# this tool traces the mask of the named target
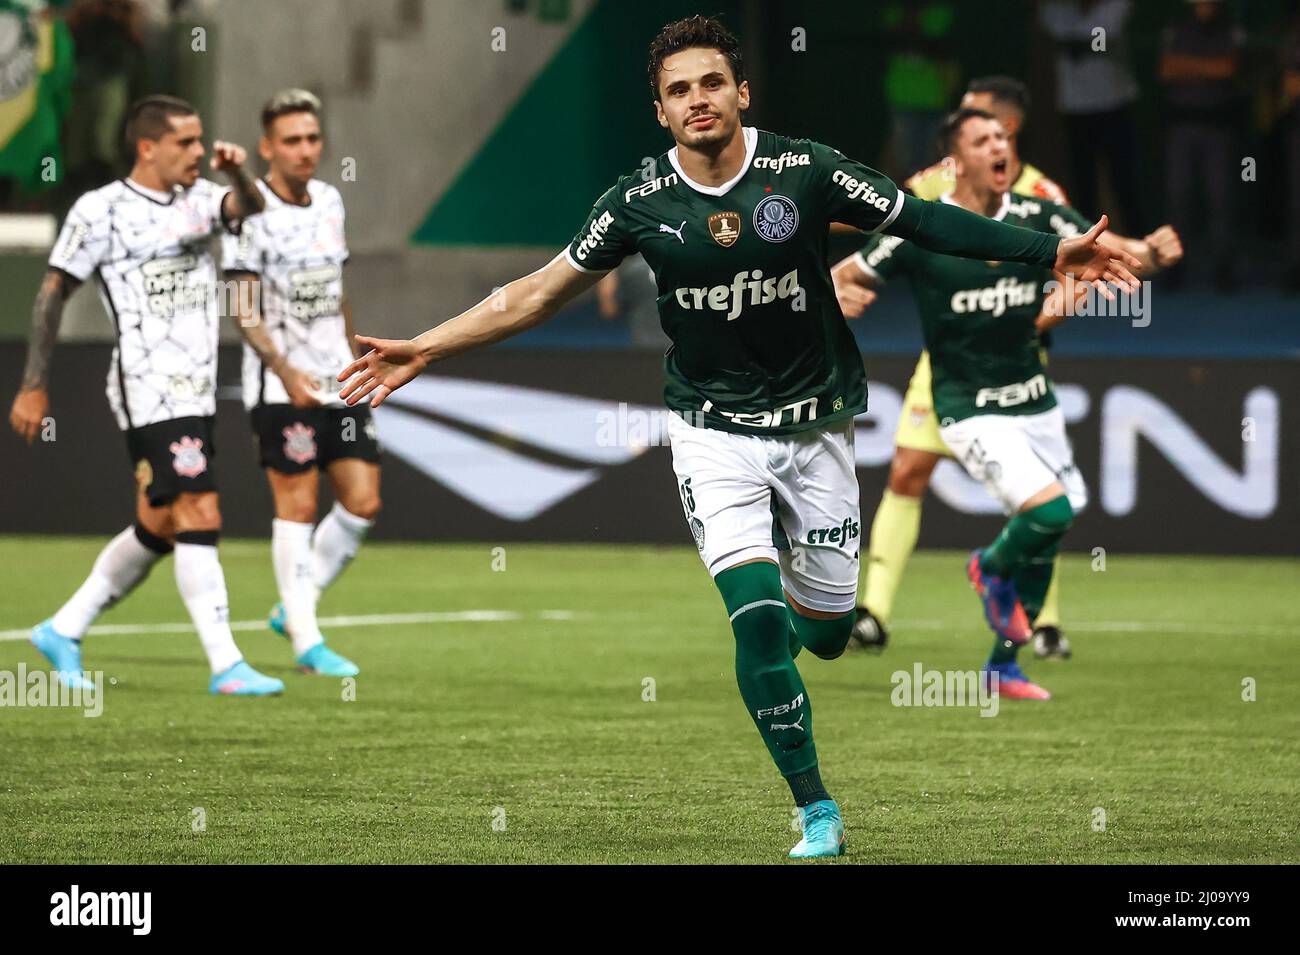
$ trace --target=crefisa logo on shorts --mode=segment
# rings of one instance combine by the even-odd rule
[[[797,229],[800,217],[795,203],[785,196],[773,194],[765,197],[755,206],[753,225],[758,234],[767,241],[775,243],[784,241],[791,237]]]

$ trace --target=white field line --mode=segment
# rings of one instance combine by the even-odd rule
[[[512,611],[490,610],[469,610],[454,612],[435,612],[392,614],[348,615],[319,618],[319,624],[324,627],[360,627],[472,622],[506,622],[530,619],[548,621],[570,621],[586,615],[566,610],[548,610],[527,614]],[[96,625],[89,629],[87,636],[194,633],[194,626],[187,621],[182,623]],[[269,629],[266,618],[254,620],[231,621],[231,631],[255,631]],[[0,631],[0,641],[29,639],[31,632],[29,628]]]
[[[600,617],[604,619],[611,615],[565,610],[544,610],[528,614],[501,610],[469,610],[449,612],[423,612],[396,614],[346,615],[320,618],[322,627],[356,627],[413,625],[474,622],[567,621]],[[1067,623],[1067,632],[1094,633],[1137,633],[1172,634],[1193,633],[1233,636],[1263,636],[1294,633],[1297,628],[1285,625],[1245,626],[1177,621],[1094,621],[1086,623]],[[97,636],[194,633],[194,627],[188,622],[155,624],[120,624],[91,626],[88,636]],[[974,622],[930,619],[899,619],[891,626],[896,632],[905,633],[909,630],[949,630],[963,633],[974,626]],[[230,628],[237,632],[258,631],[268,628],[266,618],[253,620],[233,621]],[[0,631],[0,641],[24,640],[30,636],[30,627]],[[617,614],[622,620],[640,615],[632,613]]]

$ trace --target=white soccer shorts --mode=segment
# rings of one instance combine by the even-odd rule
[[[1057,407],[1042,413],[1030,415],[980,415],[942,426],[940,432],[944,442],[971,477],[983,484],[1001,505],[1006,514],[1013,515],[1031,498],[1057,480],[1063,485],[1071,505],[1077,513],[1086,507],[1088,496],[1082,476],[1075,466],[1062,411]]]
[[[682,505],[702,559],[712,576],[745,561],[762,558],[778,563],[784,588],[803,607],[831,613],[846,613],[855,608],[861,531],[852,420],[787,436],[740,435],[691,425],[670,413],[668,431]]]

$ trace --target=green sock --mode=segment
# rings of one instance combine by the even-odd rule
[[[804,685],[790,653],[791,625],[777,566],[765,560],[721,571],[715,578],[728,612],[736,642],[736,674],[741,696],[779,771],[791,782],[792,790],[799,786],[796,798],[808,799],[808,780],[818,764],[812,736],[812,711]]]
[[[995,541],[982,551],[981,567],[991,574],[1006,578],[1047,548],[1056,544],[1070,527],[1073,520],[1074,513],[1066,495],[1061,495],[1045,503],[1015,515],[1009,520]]]
[[[1074,512],[1066,496],[1062,495],[1039,506],[1013,516],[1007,523],[997,539],[982,551],[981,566],[988,572],[1001,577],[1011,576],[1028,619],[1032,622],[1041,610],[1052,576],[1052,566],[1059,542],[1071,525]],[[996,665],[1015,661],[1019,645],[996,635],[988,663]]]
[[[1017,593],[1030,621],[1036,620],[1042,610],[1045,599],[1052,580],[1055,560],[1058,548],[1057,542],[1053,542],[1044,550],[1014,571],[1013,578]]]
[[[851,611],[840,617],[829,619],[818,619],[806,617],[798,613],[790,605],[789,610],[792,646],[804,646],[821,659],[832,660],[842,655],[846,648],[856,617],[855,612]]]

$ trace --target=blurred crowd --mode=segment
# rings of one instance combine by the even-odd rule
[[[1240,202],[1242,183],[1254,183],[1259,173],[1255,145],[1280,139],[1285,175],[1269,180],[1286,189],[1284,282],[1291,291],[1300,291],[1300,4],[1268,35],[1248,36],[1238,21],[1238,4],[1216,0],[1190,0],[1174,8],[1161,33],[1154,73],[1157,89],[1143,89],[1136,74],[1129,33],[1136,4],[1129,0],[1037,0],[1031,32],[1051,44],[1055,105],[1063,136],[1067,168],[1052,171],[1066,187],[1072,204],[1091,217],[1105,210],[1130,234],[1142,235],[1155,226],[1158,213],[1178,228],[1189,244],[1187,261],[1170,279],[1176,282],[1205,274],[1219,291],[1233,291],[1241,282],[1243,220]],[[901,178],[936,161],[935,132],[945,112],[953,107],[963,92],[958,54],[964,38],[956,34],[957,3],[947,0],[889,3],[883,23],[890,34],[884,93],[892,115],[891,138],[882,167]],[[1144,155],[1138,108],[1140,97],[1157,101],[1163,155]],[[1154,196],[1143,187],[1144,173],[1153,163],[1160,168],[1164,195]]]
[[[1173,222],[1189,245],[1184,271],[1227,292],[1242,283],[1244,220],[1240,185],[1254,180],[1261,157],[1246,154],[1247,144],[1274,143],[1267,160],[1286,169],[1268,181],[1285,195],[1270,194],[1272,220],[1285,234],[1285,283],[1300,291],[1300,8],[1293,2],[1288,19],[1249,35],[1240,25],[1241,1],[1198,0],[1161,6],[1168,14],[1154,68],[1137,73],[1131,33],[1136,4],[1128,0],[1025,0],[1026,22],[1008,26],[1025,34],[1025,41],[1050,43],[1055,114],[1060,124],[1066,168],[1046,170],[1065,186],[1073,204],[1087,215],[1110,212],[1129,235],[1143,235],[1160,220]],[[63,211],[78,194],[120,173],[119,132],[125,108],[135,97],[174,86],[182,40],[173,26],[189,13],[219,11],[219,0],[0,0],[0,211]],[[936,161],[935,133],[944,114],[955,106],[964,89],[958,0],[882,0],[871,5],[888,49],[882,80],[891,118],[891,139],[876,164],[900,180]],[[1158,103],[1159,130],[1142,129],[1140,104]],[[1039,117],[1050,96],[1037,88]],[[1155,77],[1145,88],[1138,75]]]

